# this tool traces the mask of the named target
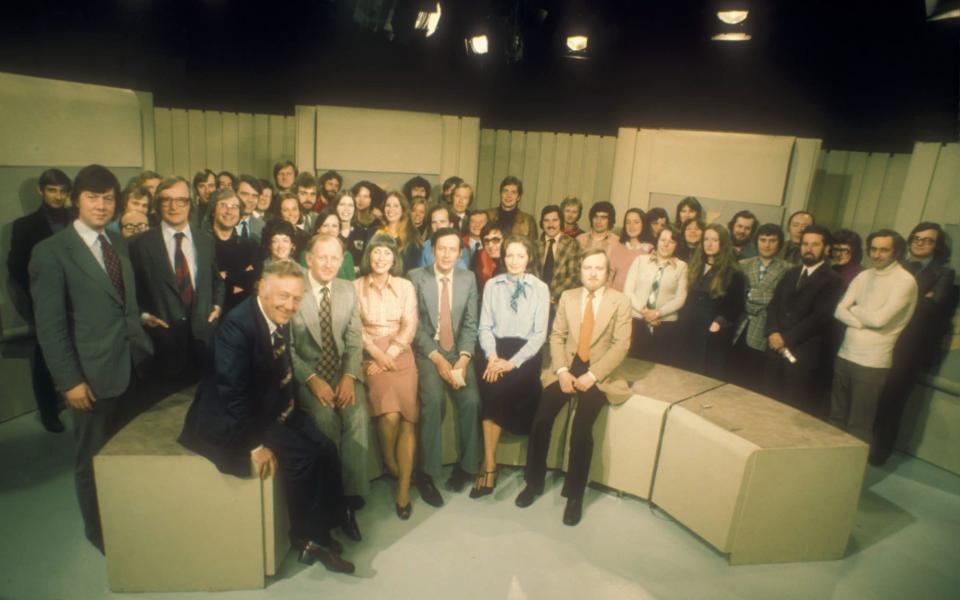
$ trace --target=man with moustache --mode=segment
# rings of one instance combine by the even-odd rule
[[[766,323],[763,330],[768,348],[764,363],[764,385],[768,394],[777,399],[822,418],[825,414],[823,398],[829,382],[830,366],[833,357],[829,342],[833,312],[843,291],[843,281],[836,272],[825,266],[825,260],[829,255],[831,239],[830,233],[824,226],[810,225],[803,232],[800,245],[802,265],[789,269],[778,283],[766,311]]]
[[[311,235],[314,230],[315,222],[317,215],[314,211],[317,205],[321,205],[320,207],[321,211],[323,207],[323,202],[318,202],[318,184],[316,179],[311,173],[303,172],[296,179],[293,185],[293,190],[297,196],[300,207],[301,216],[303,220],[302,229]]]
[[[314,205],[314,211],[318,213],[322,211],[326,206],[330,206],[336,198],[342,188],[343,178],[337,171],[329,170],[322,174],[319,179],[319,190],[322,200]]]
[[[577,241],[562,230],[562,209],[556,205],[548,205],[542,209],[540,225],[543,233],[537,247],[539,252],[541,278],[550,288],[551,315],[555,314],[556,307],[562,293],[579,285],[581,247]]]
[[[757,256],[758,252],[754,239],[758,223],[757,217],[750,210],[741,210],[736,213],[728,224],[728,230],[731,235],[731,240],[733,244],[733,251],[739,260]]]
[[[290,345],[291,336],[289,323],[296,313],[304,294],[304,275],[300,266],[289,260],[277,260],[266,265],[256,294],[244,301],[226,317],[214,340],[212,368],[206,373],[187,415],[179,441],[187,448],[211,460],[222,473],[248,478],[252,471],[262,478],[275,476],[278,467],[283,469],[292,545],[300,551],[300,561],[309,564],[318,560],[331,572],[353,573],[354,565],[341,557],[343,547],[329,532],[344,523],[346,511],[343,498],[339,460],[335,444],[321,432],[296,400]]]

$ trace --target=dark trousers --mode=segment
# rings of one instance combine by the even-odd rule
[[[154,344],[154,357],[151,372],[152,384],[158,392],[159,397],[163,397],[179,391],[186,387],[197,383],[201,374],[210,368],[208,352],[205,344],[194,338],[190,319],[171,320],[169,329],[160,328],[148,329]]]
[[[676,329],[678,325],[676,321],[663,321],[659,326],[652,328],[652,334],[644,319],[632,318],[631,343],[628,356],[642,360],[670,365],[676,364]]]
[[[578,401],[572,427],[570,455],[568,469],[562,494],[568,498],[581,498],[586,487],[593,450],[593,425],[600,411],[607,401],[605,394],[595,385],[586,391],[576,393]],[[536,489],[543,490],[546,471],[546,458],[549,447],[554,420],[563,406],[571,397],[560,389],[560,382],[554,382],[545,389],[536,412],[528,444],[528,460],[526,470],[526,483]],[[578,377],[589,370],[589,363],[585,363],[576,356],[570,369],[571,374]]]
[[[728,367],[728,380],[734,384],[761,394],[768,394],[764,381],[764,375],[765,353],[749,346],[746,341],[746,330],[740,337],[734,345]]]
[[[827,397],[828,383],[831,381],[829,371],[813,358],[800,356],[796,364],[792,364],[777,352],[769,350],[765,353],[763,367],[763,386],[767,395],[818,418],[826,420],[829,412]]]
[[[53,383],[51,374],[48,368],[39,343],[37,343],[34,348],[31,367],[32,386],[38,410],[42,419],[51,420],[57,417],[58,413],[59,396]]]
[[[292,536],[321,543],[329,537],[329,530],[343,523],[345,515],[345,504],[340,463],[336,445],[318,429],[310,417],[302,411],[296,410],[285,423],[274,422],[265,432],[264,445],[274,453],[280,468],[283,472]]]
[[[923,350],[908,343],[900,343],[902,338],[895,347],[893,355],[893,362],[883,389],[878,401],[877,412],[873,426],[874,437],[872,449],[874,460],[885,461],[893,452],[905,406],[921,369]]]

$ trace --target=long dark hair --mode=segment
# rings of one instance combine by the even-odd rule
[[[724,296],[734,272],[741,270],[733,250],[731,236],[723,225],[713,223],[707,226],[703,233],[704,239],[708,231],[713,231],[717,233],[720,243],[720,247],[712,265],[715,274],[710,284],[710,297],[716,299]],[[706,260],[704,253],[702,240],[692,256],[688,273],[688,281],[691,286],[701,274]]]
[[[911,230],[908,240],[908,243],[919,231],[934,230],[937,232],[937,239],[933,254],[932,261],[935,264],[945,264],[950,259],[950,248],[946,233],[939,224],[931,222],[921,222]]]

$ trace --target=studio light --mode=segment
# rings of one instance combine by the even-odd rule
[[[718,11],[717,14],[718,19],[723,22],[730,25],[734,25],[744,22],[748,17],[749,11],[745,10],[725,10],[723,11]]]
[[[434,34],[438,26],[442,13],[441,4],[437,2],[434,11],[420,11],[416,17],[414,29],[425,31],[425,37],[429,37]]]
[[[751,35],[744,32],[726,32],[714,35],[711,39],[715,41],[734,42],[742,42],[749,41],[753,38]]]
[[[588,37],[584,35],[574,35],[566,37],[566,47],[572,52],[582,52],[586,50],[588,46]]]
[[[926,0],[926,10],[927,20],[932,22],[939,21],[944,21],[960,19],[960,1],[956,0]]]
[[[478,35],[465,39],[465,46],[468,54],[473,54],[480,55],[487,54],[489,49],[489,41],[487,35]]]

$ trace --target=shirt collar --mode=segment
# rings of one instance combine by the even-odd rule
[[[440,284],[443,277],[448,277],[452,283],[455,269],[456,271],[456,265],[451,271],[451,272],[443,276],[436,267],[436,264],[434,264],[433,269],[438,285]]]
[[[652,252],[648,255],[649,257],[648,261],[654,264],[659,264],[660,260],[659,256],[656,252]],[[666,259],[663,259],[663,263],[667,266],[676,266],[676,261],[678,260],[674,255]]]
[[[105,231],[98,231],[90,227],[84,223],[78,218],[73,221],[74,228],[88,247],[92,247],[97,242],[99,237],[101,234],[105,235]]]
[[[315,296],[319,297],[320,292],[322,288],[327,288],[328,292],[332,293],[332,281],[325,284],[317,280],[308,269],[307,271],[307,277]]]
[[[594,299],[597,301],[601,301],[606,288],[606,285],[605,285],[595,291],[594,292]],[[586,287],[582,287],[582,300],[586,301],[589,293]]]
[[[823,260],[812,266],[808,266],[804,265],[803,267],[806,271],[808,276],[812,275],[817,270],[826,262]]]
[[[161,229],[164,239],[174,239],[175,233],[183,233],[188,241],[192,241],[192,235],[189,224],[185,225],[182,231],[178,231],[165,222],[161,221]]]
[[[259,295],[256,298],[258,308],[260,311],[268,326],[268,328],[271,339],[278,328],[278,325],[273,322],[267,315],[260,300]]]

